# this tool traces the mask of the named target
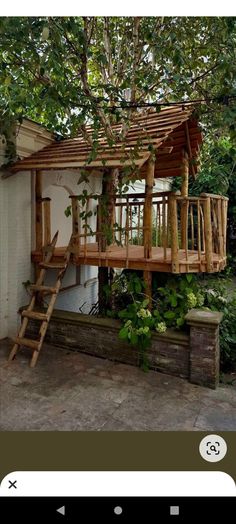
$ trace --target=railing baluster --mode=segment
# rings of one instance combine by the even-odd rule
[[[156,208],[155,223],[155,245],[157,248],[158,244],[158,202],[156,202]]]
[[[185,242],[184,241],[185,257],[187,263],[188,261],[188,228],[189,210],[189,201],[188,199],[185,203],[185,232],[184,236]],[[188,264],[186,264],[186,270],[188,273]]]
[[[218,222],[218,226],[219,244],[219,251],[220,257],[224,257],[223,252],[224,248],[223,243],[223,238],[222,219],[222,208],[221,201],[219,200],[217,200],[217,208]]]
[[[137,239],[137,243],[139,246],[140,242],[140,231],[141,215],[141,204],[139,204],[138,207],[138,226]]]
[[[191,249],[194,250],[194,225],[193,208],[193,204],[191,204],[190,207],[190,215],[191,231]]]
[[[200,203],[198,199],[197,206],[197,236],[198,254],[198,260],[201,265],[201,224],[200,219],[201,221],[200,210]]]
[[[169,198],[170,214],[171,237],[171,257],[172,269],[172,273],[179,273],[179,253],[178,232],[177,207],[177,201],[175,195],[172,194]]]
[[[128,268],[129,262],[129,225],[129,199],[127,196],[126,201],[126,222],[125,233],[126,251],[126,268]]]
[[[166,230],[166,196],[162,197],[162,202],[163,216],[162,233],[162,241],[163,247],[164,259],[166,262],[167,254],[167,247]]]
[[[210,197],[205,197],[203,200],[203,210],[205,226],[204,228],[205,244],[205,250],[206,266],[207,272],[212,272],[213,265],[212,256],[212,233],[211,212],[211,201]]]

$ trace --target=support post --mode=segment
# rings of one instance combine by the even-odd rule
[[[188,312],[185,318],[190,328],[190,382],[199,385],[209,387],[214,389],[219,385],[220,362],[219,333],[219,326],[223,316],[222,312],[212,311],[205,311],[194,309]]]
[[[43,243],[43,223],[42,202],[42,175],[41,171],[36,171],[35,186],[35,199],[36,203],[35,210],[35,223],[36,245],[36,250],[39,251],[42,249]]]
[[[147,163],[146,179],[145,192],[144,215],[143,223],[144,229],[143,233],[144,243],[144,258],[148,259],[152,257],[152,195],[154,183],[155,164],[155,160],[152,158],[150,158]]]
[[[152,157],[150,157],[147,163],[146,179],[145,190],[145,196],[144,211],[143,224],[144,228],[143,232],[144,246],[144,258],[149,260],[152,256],[152,196],[154,183],[155,167],[155,159]],[[143,278],[146,285],[145,293],[149,299],[149,307],[151,310],[152,304],[152,272],[145,270],[143,272]]]
[[[187,230],[188,212],[188,208],[187,201],[181,203],[181,245],[182,249],[186,250],[188,249],[187,242]],[[189,161],[187,152],[183,151],[182,170],[182,175],[181,196],[187,199],[188,195],[189,173]]]
[[[42,171],[36,171],[35,178],[35,245],[36,251],[42,251],[43,243],[43,220],[42,197]],[[37,281],[40,271],[40,269],[36,262],[35,267],[35,281]],[[40,302],[38,297],[36,297],[36,301],[39,305]]]

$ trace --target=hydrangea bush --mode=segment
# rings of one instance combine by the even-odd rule
[[[128,286],[130,303],[117,314],[123,324],[119,334],[120,338],[127,341],[139,350],[139,363],[144,370],[148,370],[147,349],[150,345],[152,333],[156,332],[162,334],[166,332],[167,328],[182,329],[187,329],[185,317],[190,309],[196,308],[223,312],[223,320],[220,327],[221,364],[223,370],[231,367],[236,361],[236,294],[232,293],[228,297],[226,281],[219,279],[215,279],[210,277],[201,279],[191,273],[183,276],[170,276],[164,287],[157,287],[154,291],[151,312],[149,301],[145,296],[145,290],[143,282],[138,286],[137,276],[131,279]],[[139,291],[137,294],[135,289]]]

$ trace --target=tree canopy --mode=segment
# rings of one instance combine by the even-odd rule
[[[0,115],[17,118],[28,117],[63,135],[75,136],[79,129],[86,135],[84,124],[89,121],[93,123],[95,140],[98,131],[102,126],[111,142],[115,140],[111,126],[113,121],[123,122],[122,131],[123,138],[137,107],[150,103],[156,104],[200,99],[206,101],[201,106],[202,122],[207,121],[214,131],[222,128],[234,133],[236,112],[234,100],[236,93],[236,61],[235,57],[236,19],[230,17],[45,17],[1,17],[0,22]]]

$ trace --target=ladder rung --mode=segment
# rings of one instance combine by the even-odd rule
[[[42,313],[35,311],[30,311],[24,310],[23,312],[22,310],[21,316],[24,317],[31,319],[33,319],[43,321],[48,321],[48,315],[44,313]]]
[[[64,263],[46,263],[42,262],[38,265],[42,268],[47,269],[64,269],[66,268],[66,264]]]
[[[33,291],[40,292],[44,292],[53,294],[58,292],[57,288],[53,287],[46,286],[34,284],[30,286],[30,290]]]
[[[39,344],[41,342],[33,340],[32,340],[25,338],[21,337],[17,337],[13,339],[14,343],[19,345],[27,347],[34,350],[38,350]]]

